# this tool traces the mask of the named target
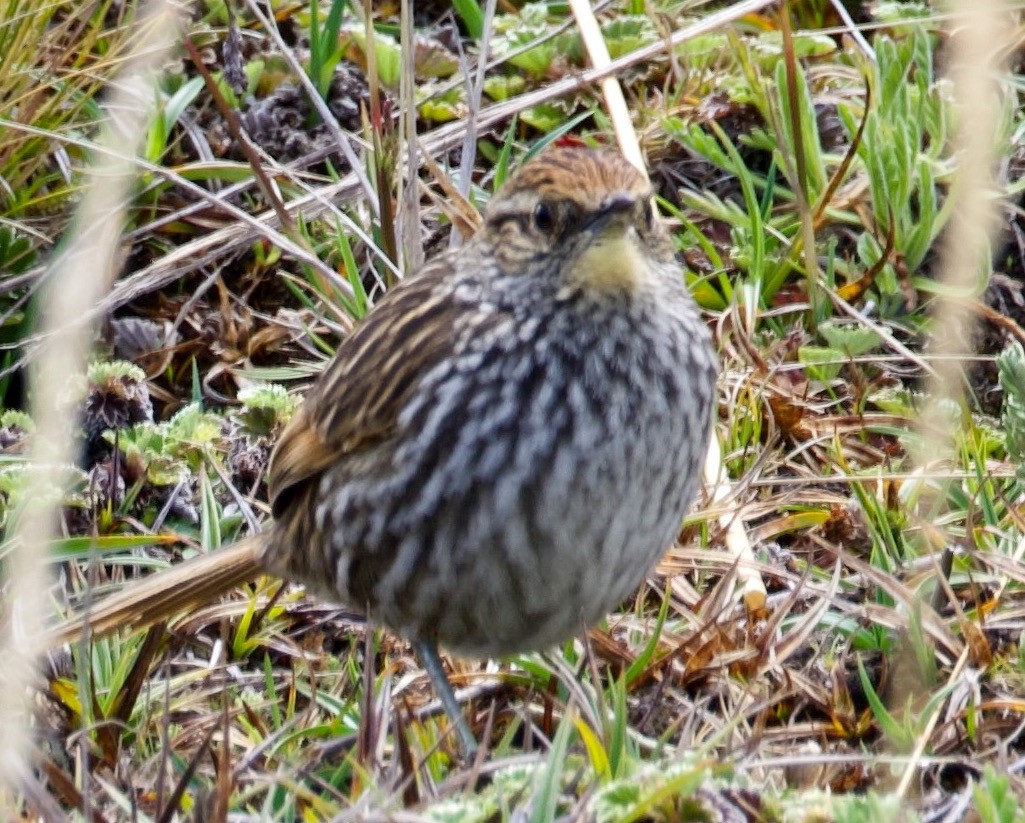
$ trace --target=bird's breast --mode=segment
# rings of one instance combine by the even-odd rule
[[[401,414],[393,442],[362,458],[358,470],[344,464],[328,470],[320,481],[317,532],[334,564],[323,582],[342,601],[369,606],[372,616],[404,635],[436,640],[454,650],[476,654],[500,654],[547,645],[583,629],[632,591],[672,540],[692,496],[705,447],[714,372],[700,369],[686,347],[686,333],[657,318],[643,324],[614,314],[589,324],[572,317],[531,315],[530,334],[492,330],[491,337],[479,335],[427,375]]]

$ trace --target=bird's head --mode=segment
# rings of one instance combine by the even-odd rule
[[[672,262],[672,249],[664,229],[654,210],[650,186],[644,175],[620,155],[609,152],[577,148],[549,150],[522,167],[493,198],[486,211],[483,241],[488,244],[504,273],[545,271],[560,279],[559,287],[611,293],[628,293],[645,286],[655,267]]]

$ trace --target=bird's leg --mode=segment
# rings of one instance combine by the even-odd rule
[[[436,643],[425,641],[414,641],[414,648],[421,659],[442,704],[451,721],[455,726],[463,753],[468,759],[476,753],[477,742],[462,711],[442,664]]]

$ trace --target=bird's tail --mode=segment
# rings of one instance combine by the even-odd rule
[[[260,558],[264,540],[263,535],[256,535],[206,555],[193,559],[129,585],[122,591],[102,600],[85,612],[68,618],[53,629],[48,638],[51,645],[73,642],[82,638],[87,633],[99,638],[122,628],[146,627],[208,602],[238,585],[256,578],[261,572]]]

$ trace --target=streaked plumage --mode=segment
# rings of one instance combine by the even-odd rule
[[[264,536],[172,572],[180,603],[192,604],[262,568],[300,582],[324,598],[349,604],[413,641],[478,656],[545,647],[579,632],[631,593],[672,541],[694,493],[709,434],[717,366],[710,338],[687,291],[665,230],[652,213],[646,179],[618,155],[581,149],[551,150],[525,166],[491,201],[482,231],[461,250],[436,259],[390,292],[340,348],[277,444],[269,479],[274,522]],[[93,626],[152,621],[159,578],[145,582],[134,604],[101,606]]]

